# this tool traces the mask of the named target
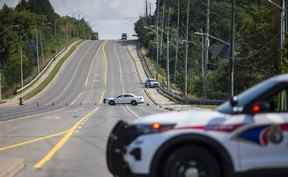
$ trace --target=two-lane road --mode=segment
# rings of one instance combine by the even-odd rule
[[[87,77],[89,73],[89,69],[96,71],[98,69],[94,59],[97,55],[98,49],[102,42],[98,41],[97,42],[91,41],[84,41],[79,48],[64,65],[61,71],[47,89],[35,98],[30,101],[25,102],[25,106],[16,106],[8,107],[0,105],[0,120],[4,120],[17,118],[32,114],[45,112],[58,109],[63,107],[68,106],[72,103],[76,103],[75,99],[76,99],[79,93],[86,92],[88,88],[85,88],[85,82],[87,82]]]
[[[30,102],[26,106],[19,108],[1,108],[1,118],[5,119],[4,113],[9,115],[10,121],[6,121],[0,122],[0,153],[2,157],[15,158],[21,158],[25,160],[25,169],[18,176],[25,177],[74,177],[84,176],[87,177],[93,176],[106,177],[111,176],[106,168],[105,155],[105,147],[108,134],[116,122],[120,119],[131,121],[138,117],[161,112],[145,95],[143,85],[138,77],[134,63],[128,52],[125,42],[113,41],[87,41],[82,44],[65,65],[55,80],[45,91]],[[110,106],[101,104],[104,96],[116,96],[124,92],[131,92],[136,94],[145,96],[146,101],[149,105],[143,104],[138,106],[122,105]],[[32,109],[32,114],[27,112],[30,116],[23,118],[25,109]],[[37,102],[46,109],[42,110],[34,106]],[[20,113],[21,117],[17,119],[12,119],[19,116]]]

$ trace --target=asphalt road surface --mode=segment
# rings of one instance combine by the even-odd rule
[[[118,41],[85,41],[65,64],[58,75],[46,90],[39,95],[28,102],[23,106],[0,107],[0,142],[0,156],[3,158],[19,158],[25,160],[25,169],[17,176],[25,177],[110,177],[105,160],[105,148],[108,135],[110,131],[118,120],[132,121],[142,116],[163,112],[144,95],[143,84],[139,80],[134,63],[128,53],[126,43]],[[137,95],[143,95],[146,103],[138,106],[122,105],[110,106],[102,104],[103,98],[109,96],[116,96],[125,92],[131,92]]]

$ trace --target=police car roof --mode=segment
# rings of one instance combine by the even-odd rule
[[[272,81],[283,82],[288,82],[288,74],[283,74],[281,75],[280,75],[273,77],[270,79],[268,79]]]

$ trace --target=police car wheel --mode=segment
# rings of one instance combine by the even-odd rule
[[[216,160],[206,149],[200,147],[194,146],[185,146],[178,149],[168,157],[166,163],[162,172],[162,177],[220,177],[220,169]]]
[[[109,101],[109,105],[115,105],[116,104],[115,101]]]
[[[134,106],[137,106],[139,104],[134,100],[130,103]]]

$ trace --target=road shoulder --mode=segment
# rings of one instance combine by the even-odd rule
[[[0,106],[7,106],[16,105],[19,103],[19,99],[20,97],[24,97],[26,101],[30,101],[36,98],[40,93],[44,91],[48,88],[50,83],[54,81],[62,67],[69,57],[73,55],[74,52],[78,49],[81,44],[81,40],[78,40],[69,45],[63,53],[57,57],[55,59],[53,62],[43,74],[30,86],[23,91],[23,93],[20,93],[12,99],[8,100],[4,100],[6,101]]]
[[[133,61],[135,64],[135,66],[140,80],[143,84],[147,78],[148,78],[145,72],[140,59],[137,54],[137,50],[135,45],[128,45],[127,47],[129,55],[130,55],[133,60]],[[170,100],[162,95],[158,93],[156,89],[153,89],[145,88],[145,90],[144,90],[147,95],[151,100],[154,104],[163,106],[164,105],[169,105],[176,104]]]

